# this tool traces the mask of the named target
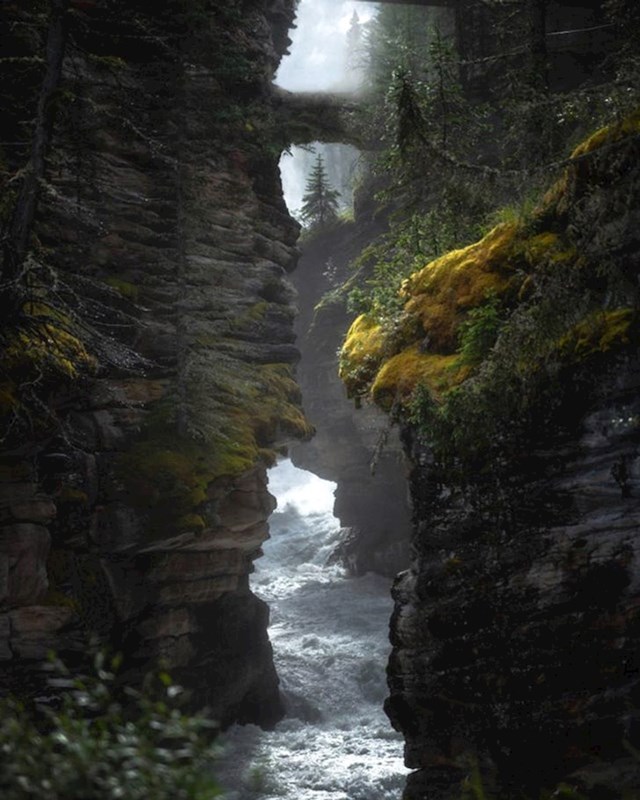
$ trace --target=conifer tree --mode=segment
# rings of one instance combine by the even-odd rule
[[[350,22],[350,26],[346,35],[346,45],[347,49],[346,64],[350,78],[348,82],[355,89],[359,89],[364,81],[365,75],[365,56],[363,36],[363,28],[359,18],[358,13],[354,11]]]
[[[341,194],[332,188],[326,174],[322,155],[318,154],[315,164],[307,182],[306,191],[303,197],[303,203],[300,213],[302,220],[310,227],[319,227],[335,219],[338,213],[338,198]]]

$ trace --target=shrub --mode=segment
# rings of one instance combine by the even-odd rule
[[[212,743],[215,724],[201,715],[187,716],[176,707],[175,699],[182,692],[165,673],[160,673],[140,691],[127,687],[116,689],[113,671],[118,663],[106,664],[104,655],[97,655],[95,663],[95,677],[72,679],[59,663],[58,670],[66,673],[51,682],[64,688],[62,696],[51,706],[29,706],[15,699],[4,700],[0,708],[0,796],[6,800],[208,800],[219,794],[210,773],[215,747]]]

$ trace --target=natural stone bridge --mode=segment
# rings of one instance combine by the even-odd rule
[[[272,95],[273,108],[279,121],[280,130],[286,132],[286,138],[292,144],[307,144],[316,141],[349,143],[361,147],[365,146],[357,121],[357,114],[359,106],[359,98],[353,93],[312,92],[289,92],[274,85]]]

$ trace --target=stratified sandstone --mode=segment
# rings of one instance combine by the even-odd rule
[[[270,81],[287,44],[294,5],[288,0],[257,0],[244,4],[211,2],[198,8],[168,3],[71,4],[58,111],[31,244],[90,335],[72,340],[59,338],[60,374],[48,383],[42,401],[52,412],[40,429],[27,429],[34,412],[21,405],[21,385],[31,350],[27,341],[21,371],[5,363],[0,406],[9,427],[0,459],[0,664],[4,689],[37,690],[47,653],[53,649],[72,664],[82,660],[91,637],[125,654],[126,675],[140,674],[162,658],[175,679],[189,688],[194,702],[225,723],[236,720],[272,724],[282,712],[267,634],[268,608],[249,591],[248,575],[268,533],[267,519],[275,504],[267,489],[266,468],[289,439],[309,434],[291,369],[298,356],[294,343],[292,291],[285,274],[295,266],[298,226],[287,216],[276,163],[284,140],[271,122]],[[6,28],[19,32],[6,43],[22,58],[41,58],[47,20],[34,7],[13,5],[0,11]],[[5,63],[5,78],[27,97],[39,91],[41,73],[23,86]],[[37,291],[45,319],[56,314],[57,298],[44,283]],[[20,170],[26,153],[18,148],[7,153],[7,169]]]

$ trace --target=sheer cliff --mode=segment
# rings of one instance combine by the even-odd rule
[[[353,323],[342,350],[341,373],[352,395],[370,398],[385,409],[402,408],[403,437],[413,465],[411,480],[414,526],[411,567],[396,580],[387,711],[395,727],[405,735],[407,765],[417,770],[410,776],[405,798],[455,798],[463,790],[502,797],[538,797],[541,790],[562,791],[570,797],[635,797],[640,789],[638,762],[638,539],[638,300],[639,118],[637,113],[594,133],[575,150],[562,174],[529,215],[497,226],[478,242],[435,259],[404,282],[401,291],[404,312],[393,329],[364,314]]]
[[[283,143],[269,104],[271,77],[286,46],[294,3],[283,1],[156,3],[91,2],[4,4],[1,11],[3,105],[7,123],[3,146],[3,315],[0,403],[3,420],[0,462],[0,663],[4,689],[38,687],[49,649],[73,664],[81,660],[92,636],[126,654],[125,671],[142,671],[161,656],[174,676],[218,719],[272,723],[282,713],[267,634],[268,609],[248,589],[248,575],[268,531],[266,520],[275,503],[266,489],[266,468],[289,439],[309,435],[291,368],[299,356],[294,346],[292,290],[285,275],[295,266],[297,229],[282,200],[277,162]]]
[[[299,314],[295,322],[302,357],[297,373],[303,396],[305,412],[316,431],[311,441],[294,444],[291,450],[293,462],[337,483],[334,512],[343,526],[342,537],[334,555],[354,574],[363,574],[370,570],[392,577],[407,566],[410,516],[405,460],[396,430],[382,412],[373,406],[355,410],[338,375],[338,350],[349,319],[345,291],[339,289],[352,275],[351,263],[385,225],[374,218],[366,207],[357,207],[356,220],[338,221],[307,236],[301,243],[301,256],[293,281],[298,291]]]

